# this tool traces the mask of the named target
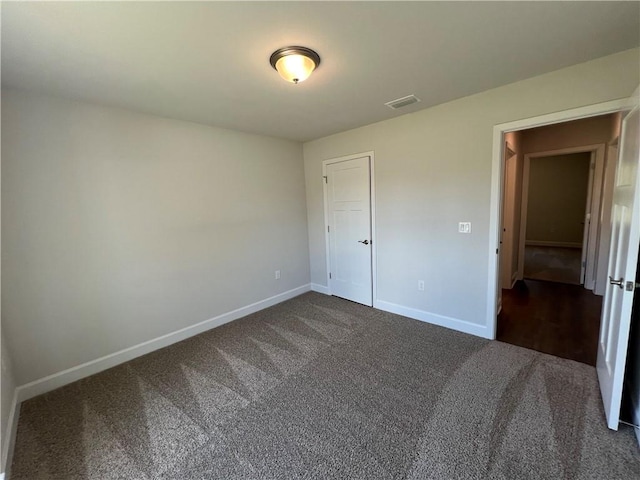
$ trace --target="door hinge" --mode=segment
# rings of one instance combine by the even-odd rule
[[[327,226],[327,232],[330,232],[330,226]]]
[[[329,278],[332,279],[332,275],[330,271],[329,276]]]
[[[586,268],[586,261],[582,261],[581,266],[584,268]]]
[[[500,253],[499,252],[499,250],[497,247],[496,249],[496,254]]]
[[[325,183],[326,185],[328,182],[328,178],[327,176],[323,176]]]

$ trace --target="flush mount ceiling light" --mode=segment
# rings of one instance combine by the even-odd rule
[[[270,63],[274,69],[276,69],[283,79],[296,84],[307,79],[313,71],[320,63],[320,57],[316,52],[306,47],[294,46],[279,48],[270,56]]]

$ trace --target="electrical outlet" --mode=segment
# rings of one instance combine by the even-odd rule
[[[458,232],[467,234],[471,233],[471,222],[459,222],[458,227]]]
[[[425,289],[425,284],[424,280],[419,280],[418,283],[418,290],[420,291],[424,291]]]
[[[278,280],[281,278],[281,274],[280,270],[276,270],[275,273],[275,279]]]

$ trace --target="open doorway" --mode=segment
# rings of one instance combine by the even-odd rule
[[[615,163],[613,146],[617,141],[620,128],[620,113],[604,115],[511,132],[505,136],[504,190],[501,221],[499,312],[497,320],[496,339],[595,366],[597,355],[603,285],[606,281],[606,272],[597,268],[608,262],[608,246],[602,239],[609,236],[604,212],[611,209],[611,189],[608,184],[614,180],[610,165]]]
[[[589,235],[590,211],[589,201],[593,191],[593,178],[591,166],[592,156],[589,152],[528,157],[528,166],[525,170],[526,177],[522,183],[528,187],[523,192],[523,219],[524,233],[523,278],[528,279],[580,285],[585,283],[586,266],[590,241]]]

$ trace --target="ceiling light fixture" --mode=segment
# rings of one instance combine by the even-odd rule
[[[274,69],[276,69],[283,79],[289,82],[296,84],[307,79],[310,75],[320,64],[320,57],[316,52],[306,47],[294,46],[279,48],[270,56],[270,63]]]

